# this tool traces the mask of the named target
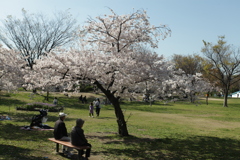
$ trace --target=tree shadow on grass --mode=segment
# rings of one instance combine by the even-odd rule
[[[20,130],[19,126],[11,124],[2,124],[0,123],[0,152],[0,159],[2,158],[8,160],[17,160],[15,159],[24,160],[39,160],[44,159],[45,154],[41,154],[41,149],[38,150],[37,145],[39,146],[44,144],[46,140],[46,137],[50,137],[52,135],[52,131],[32,131]],[[38,155],[35,155],[31,153],[38,153]],[[21,147],[22,145],[26,147],[25,148]]]
[[[0,124],[0,129],[1,127],[0,134],[0,138],[6,140],[16,140],[33,141],[42,140],[46,140],[46,138],[54,136],[53,135],[53,131],[51,130],[40,131],[36,130],[24,130],[20,129],[20,126],[11,124]]]
[[[0,157],[7,160],[7,159],[9,160],[13,160],[17,159],[22,160],[42,160],[45,158],[43,157],[37,157],[30,155],[29,154],[30,150],[28,149],[18,147],[10,145],[4,145],[0,144]]]
[[[25,103],[19,100],[13,99],[1,99],[0,101],[0,105],[11,106],[17,106],[15,107],[20,106],[25,104]]]
[[[127,157],[140,160],[144,160],[146,159],[150,160],[154,160],[185,159],[218,159],[239,159],[240,155],[240,148],[239,150],[240,141],[229,139],[224,138],[199,136],[194,137],[190,137],[186,139],[181,139],[169,138],[161,139],[141,138],[130,136],[125,138],[119,139],[118,137],[112,138],[106,136],[99,138],[104,142],[104,146],[108,149],[105,155],[113,156],[112,155],[118,156],[123,155]],[[119,147],[110,148],[111,145],[119,145]]]

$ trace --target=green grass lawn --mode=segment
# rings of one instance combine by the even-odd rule
[[[85,124],[83,128],[88,139],[92,146],[92,156],[89,160],[114,160],[112,159],[121,160],[129,159],[136,160],[145,160],[190,159],[194,160],[199,159],[222,159],[226,160],[233,159],[239,159],[240,155],[240,124],[240,99],[229,99],[229,108],[222,107],[222,98],[209,99],[209,104],[206,106],[204,98],[200,103],[194,104],[184,101],[172,102],[165,105],[159,101],[150,106],[149,104],[141,102],[131,102],[123,101],[121,105],[126,119],[130,137],[119,137],[117,134],[117,125],[113,107],[105,104],[101,110],[100,117],[88,117],[88,104],[83,104],[78,102],[78,95],[74,95],[67,97],[62,94],[51,94],[49,103],[52,103],[53,98],[57,96],[60,104],[65,107],[64,112],[68,114],[65,122],[69,133],[74,125],[77,118],[81,118],[85,120]],[[14,108],[30,102],[45,102],[44,97],[40,95],[30,96],[30,92],[23,92],[7,94],[2,92],[0,95],[0,115],[7,115],[11,117],[11,120],[0,121],[0,159],[15,160],[39,160],[43,159],[60,160],[69,159],[59,154],[55,154],[55,144],[46,139],[53,136],[52,131],[32,131],[20,130],[20,126],[30,125],[32,116],[40,113],[36,111],[18,111]],[[48,120],[45,124],[53,127],[55,122],[58,118],[58,113],[54,112],[48,112]],[[97,95],[86,93],[81,93],[87,96],[89,102],[98,97],[102,97],[101,95]]]

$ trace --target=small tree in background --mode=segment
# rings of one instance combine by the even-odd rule
[[[185,73],[185,74],[189,75],[187,74],[193,75],[197,73],[201,73],[203,69],[203,63],[202,65],[203,58],[199,56],[194,54],[195,55],[188,55],[186,56],[182,55],[174,54],[172,58],[172,60],[175,65],[176,69],[180,69],[184,71]]]
[[[216,79],[221,86],[220,87],[222,88],[224,96],[224,100],[223,107],[228,107],[228,102],[227,104],[229,90],[232,85],[236,83],[240,80],[239,75],[240,77],[240,54],[239,49],[237,49],[230,45],[228,45],[226,41],[224,36],[219,36],[219,38],[217,44],[213,44],[209,42],[203,41],[204,45],[205,46],[201,49],[205,57],[211,62],[212,66],[209,71],[208,73]]]
[[[23,18],[21,19],[14,18],[14,17],[9,15],[3,22],[2,20],[3,26],[1,29],[0,37],[0,41],[4,44],[10,49],[20,52],[22,57],[24,57],[27,62],[29,67],[32,69],[36,59],[40,59],[40,58],[48,53],[55,48],[62,46],[72,41],[75,29],[76,22],[67,11],[65,12],[60,12],[53,17],[55,18],[49,19],[45,16],[41,14],[29,14],[22,8],[22,14]]]

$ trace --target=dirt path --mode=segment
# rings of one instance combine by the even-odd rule
[[[223,99],[213,98],[208,98],[209,101],[213,100],[214,101],[223,101]],[[202,100],[206,100],[206,98],[199,98]]]

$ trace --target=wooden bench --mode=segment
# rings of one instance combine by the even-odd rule
[[[82,159],[82,152],[81,151],[85,150],[83,149],[88,149],[91,147],[87,146],[75,146],[70,143],[72,142],[64,141],[57,140],[54,138],[48,138],[48,140],[49,140],[56,143],[56,152],[59,152],[59,144],[72,148],[78,150],[78,155],[79,159]]]

